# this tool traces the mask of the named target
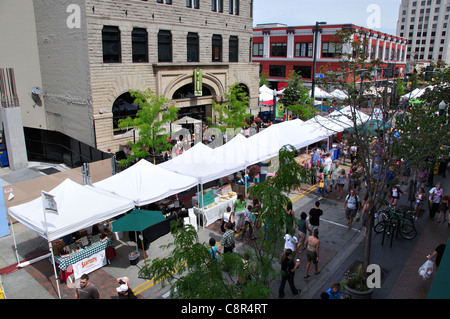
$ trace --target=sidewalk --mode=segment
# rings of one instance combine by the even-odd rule
[[[379,264],[386,273],[381,289],[377,289],[373,295],[373,299],[425,299],[434,277],[426,282],[417,275],[417,271],[425,260],[426,255],[430,254],[438,244],[447,240],[450,234],[450,228],[445,224],[430,221],[426,207],[417,224],[418,236],[410,241],[399,238],[394,240],[392,248],[387,244],[381,245],[381,238],[379,234],[373,234],[371,262]],[[309,279],[303,279],[306,263],[304,253],[300,255],[301,265],[296,274],[295,279],[296,286],[302,290],[296,297],[291,295],[287,286],[285,299],[319,299],[321,291],[326,291],[332,281],[339,281],[349,265],[363,257],[364,236],[361,223],[354,223],[351,230],[347,229],[345,219],[342,212],[343,200],[336,201],[333,195],[329,197],[321,200],[321,207],[325,213],[321,219],[320,233],[321,237],[321,251],[319,265],[321,273],[316,276],[311,266]],[[12,235],[0,238],[0,272],[6,298],[11,299],[51,299],[58,298],[56,284],[52,266],[47,258],[21,269],[17,269]],[[138,265],[130,265],[127,254],[136,249],[135,242],[128,242],[126,238],[115,242],[117,255],[110,264],[90,274],[90,281],[98,287],[102,298],[109,299],[116,298],[116,278],[126,276],[130,278],[130,285],[141,299],[166,299],[169,287],[162,289],[161,284],[138,277],[139,270],[144,264],[141,250],[141,257]],[[15,223],[14,228],[18,246],[19,257],[22,261],[48,251],[46,241],[21,224]],[[303,210],[307,213],[317,199],[315,188],[303,184],[302,195],[290,194],[297,218]],[[168,252],[160,247],[171,242],[172,235],[168,234],[151,243],[146,253],[147,258],[152,259],[165,256]],[[198,234],[201,242],[207,242],[210,236],[220,240],[222,234],[214,224],[207,228],[200,228]],[[74,299],[73,290],[64,283],[60,285],[62,299]],[[445,194],[450,193],[450,180],[435,175],[435,183],[441,181]],[[247,243],[237,238],[237,251],[241,252]],[[273,282],[274,297],[276,299],[279,279]]]
[[[426,299],[429,290],[434,279],[435,272],[428,281],[423,279],[418,275],[418,270],[422,264],[426,261],[426,256],[432,253],[437,246],[442,243],[446,243],[450,235],[450,228],[447,221],[439,224],[430,220],[428,208],[425,204],[416,223],[418,234],[413,240],[406,240],[400,237],[394,239],[392,249],[386,241],[381,246],[382,238],[382,234],[372,234],[371,257],[370,262],[380,266],[385,275],[380,289],[376,289],[372,295],[372,299]],[[335,273],[326,284],[322,287],[321,291],[325,291],[333,281],[340,281],[343,275],[353,261],[357,260],[362,261],[364,253],[364,242],[363,240],[344,263],[335,269]],[[444,194],[450,194],[450,178],[444,178],[440,175],[434,175],[434,184],[440,182],[444,190]],[[408,205],[407,200],[407,194],[399,201],[399,205]],[[431,187],[426,187],[425,191],[427,194]],[[406,191],[406,185],[401,188]],[[318,294],[315,298],[319,298]]]

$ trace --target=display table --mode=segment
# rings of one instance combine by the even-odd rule
[[[60,279],[64,281],[73,273],[76,280],[84,273],[88,273],[100,268],[106,264],[107,260],[114,258],[116,255],[115,248],[111,240],[107,239],[108,240],[96,242],[85,248],[82,248],[64,257],[54,255],[55,262],[60,269]],[[72,269],[67,269],[71,266]]]
[[[237,195],[235,193],[231,198],[225,199],[220,198],[222,197],[215,197],[215,202],[212,204],[202,208],[198,207],[194,207],[194,212],[200,220],[200,225],[201,224],[205,227],[209,226],[217,220],[222,218],[223,213],[226,212],[228,205],[234,210],[234,203],[237,199]]]

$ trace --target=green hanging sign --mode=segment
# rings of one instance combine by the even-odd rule
[[[277,103],[276,112],[276,118],[281,118],[283,117],[284,109],[284,105],[281,103]]]
[[[202,70],[198,68],[196,69],[194,69],[194,95],[197,96],[202,96]]]

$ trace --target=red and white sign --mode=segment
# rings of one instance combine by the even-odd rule
[[[80,277],[84,274],[85,274],[89,273],[106,265],[106,251],[104,250],[100,252],[95,254],[72,265],[73,267],[74,275],[75,279],[81,278]]]

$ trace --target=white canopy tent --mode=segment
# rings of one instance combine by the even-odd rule
[[[187,116],[185,116],[173,122],[175,124],[180,124],[178,125],[187,124],[193,124],[200,123],[203,121]]]
[[[333,96],[329,93],[322,89],[318,87],[315,87],[314,94],[314,98],[317,99],[324,99],[333,98]],[[309,96],[311,96],[311,94],[312,90],[309,90]]]
[[[400,97],[400,100],[407,100],[420,97],[424,94],[427,89],[433,90],[434,88],[434,86],[428,86],[424,88],[417,88],[409,93],[405,94]]]
[[[128,199],[133,201],[136,206],[141,206],[149,204],[189,189],[197,185],[197,179],[190,176],[181,175],[165,169],[159,165],[155,165],[142,158],[139,162],[121,172],[94,184],[94,187]]]
[[[134,208],[133,201],[98,190],[89,185],[81,185],[67,178],[65,181],[47,193],[53,196],[53,199],[56,204],[57,213],[50,213],[45,211],[42,197],[37,198],[29,202],[15,206],[9,208],[9,215],[24,225],[33,230],[48,241],[49,247],[49,254],[39,258],[39,260],[45,257],[51,256],[53,261],[53,266],[57,285],[58,295],[61,298],[59,287],[59,282],[52,250],[52,241],[60,238],[82,229],[124,213]],[[17,245],[14,232],[14,227],[12,226],[16,257],[20,268],[22,265],[19,260],[17,249]],[[29,260],[26,264],[32,263]]]
[[[157,165],[163,168],[176,173],[197,178],[199,184],[203,184],[233,173],[241,169],[245,166],[243,157],[235,157],[238,159],[241,158],[241,162],[236,162],[235,160],[231,160],[230,153],[227,154],[222,151],[217,151],[201,143],[198,143],[175,158]]]
[[[348,95],[343,91],[339,89],[336,89],[329,94],[334,98],[342,101],[348,98]]]
[[[15,206],[9,208],[9,215],[18,221],[22,224],[35,231],[42,237],[49,241],[53,241],[81,229],[86,228],[95,224],[114,217],[134,208],[134,201],[99,190],[89,185],[81,185],[69,179],[67,179],[56,187],[48,192],[53,195],[56,202],[58,214],[47,214],[47,226],[44,217],[44,210],[41,196],[29,202]]]
[[[273,90],[268,87],[265,85],[264,85],[259,88],[259,101],[262,102],[266,101],[273,100]]]

